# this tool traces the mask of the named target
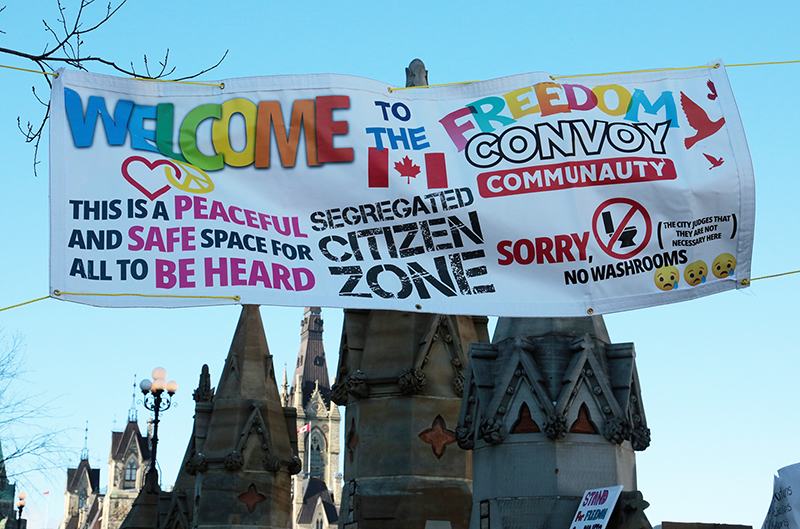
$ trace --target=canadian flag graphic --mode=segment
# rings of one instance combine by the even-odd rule
[[[372,146],[369,150],[368,163],[368,187],[373,188],[389,188],[389,172],[390,168],[389,157],[390,150],[386,149],[379,150]],[[425,153],[424,158],[426,180],[428,189],[444,189],[448,187],[447,173],[444,153]],[[409,183],[411,178],[416,178],[416,174],[405,174],[400,167],[415,167],[407,156],[399,164],[395,163],[395,168],[401,176],[406,177]]]
[[[299,434],[310,431],[310,424],[307,424],[297,430],[298,435]]]

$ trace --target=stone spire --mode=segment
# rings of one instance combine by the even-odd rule
[[[624,491],[619,503],[646,522],[642,510],[646,506],[637,490],[634,450],[645,450],[651,440],[646,423],[632,343],[611,344],[601,315],[578,318],[500,318],[492,344],[471,344],[469,351],[470,361],[456,434],[460,447],[473,451],[473,502],[471,528],[514,529],[525,527],[569,527],[584,490],[623,484]]]
[[[289,407],[290,403],[289,386],[287,376],[287,369],[285,364],[284,368],[282,380],[281,391],[281,402],[284,407]]]
[[[331,392],[323,340],[323,322],[320,307],[306,307],[301,325],[301,339],[292,388],[287,400],[297,411],[298,455],[303,465],[303,473],[293,477],[293,513],[294,527],[301,529],[314,527],[313,521],[317,519],[317,501],[322,502],[324,514],[324,528],[336,523],[341,493],[341,481],[339,471],[339,455],[340,451],[339,428],[340,418],[337,407],[330,399]]]
[[[471,455],[455,446],[455,430],[463,389],[468,347],[471,342],[488,342],[487,318],[373,310],[346,310],[337,377],[332,396],[335,402],[347,405],[345,417],[345,479],[340,516],[340,527],[347,529],[398,529],[434,527],[464,529],[468,526],[472,499]]]
[[[244,305],[217,389],[211,389],[209,367],[204,366],[195,395],[195,423],[181,470],[171,493],[161,493],[158,508],[158,527],[206,528],[217,527],[241,528],[255,526],[264,529],[287,529],[291,523],[291,476],[301,470],[301,464],[296,455],[295,411],[282,408],[274,371],[272,357],[269,352],[258,306]]]
[[[136,377],[134,374],[133,388],[132,393],[132,401],[130,409],[128,411],[128,422],[138,422],[138,413],[136,405],[136,394],[137,390]]]
[[[85,430],[84,445],[82,450],[80,456],[81,461],[88,461],[89,457],[88,442],[88,420],[86,421]]]
[[[299,348],[294,378],[290,396],[298,394],[302,397],[299,401],[299,408],[305,409],[318,381],[320,390],[327,406],[330,402],[330,384],[322,336],[324,330],[320,307],[306,307],[303,319],[301,323],[301,343]]]

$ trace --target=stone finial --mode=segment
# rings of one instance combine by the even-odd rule
[[[414,59],[406,69],[406,87],[423,86],[428,86],[428,73],[423,62],[419,59]]]
[[[193,398],[197,403],[204,402],[212,402],[214,391],[211,387],[211,382],[209,368],[207,364],[204,364],[200,375],[198,387],[193,394]]]

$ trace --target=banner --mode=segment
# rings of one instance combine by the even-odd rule
[[[685,300],[743,286],[739,280],[749,278],[754,218],[754,183],[744,132],[723,66],[678,71],[574,78],[556,82],[546,73],[533,73],[482,82],[400,90],[372,80],[338,75],[283,76],[234,79],[207,85],[149,82],[61,70],[52,90],[50,142],[51,198],[51,296],[99,306],[191,306],[233,303],[361,308],[507,316],[576,316],[621,311]]]
[[[780,469],[774,479],[773,494],[767,515],[762,525],[762,529],[800,529],[800,497],[797,493],[800,482],[800,462]]]
[[[575,516],[570,526],[570,529],[605,529],[611,517],[622,490],[624,486],[621,485],[603,488],[587,490],[582,498]]]

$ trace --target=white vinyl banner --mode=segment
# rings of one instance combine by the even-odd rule
[[[51,199],[51,297],[100,306],[191,306],[235,303],[380,309],[507,316],[575,316],[621,311],[685,300],[739,287],[749,278],[754,218],[754,182],[746,140],[725,69],[714,65],[701,69],[561,79],[540,72],[453,86],[398,89],[367,79],[337,75],[280,76],[234,79],[203,85],[150,82],[61,70],[52,89],[50,143]]]

